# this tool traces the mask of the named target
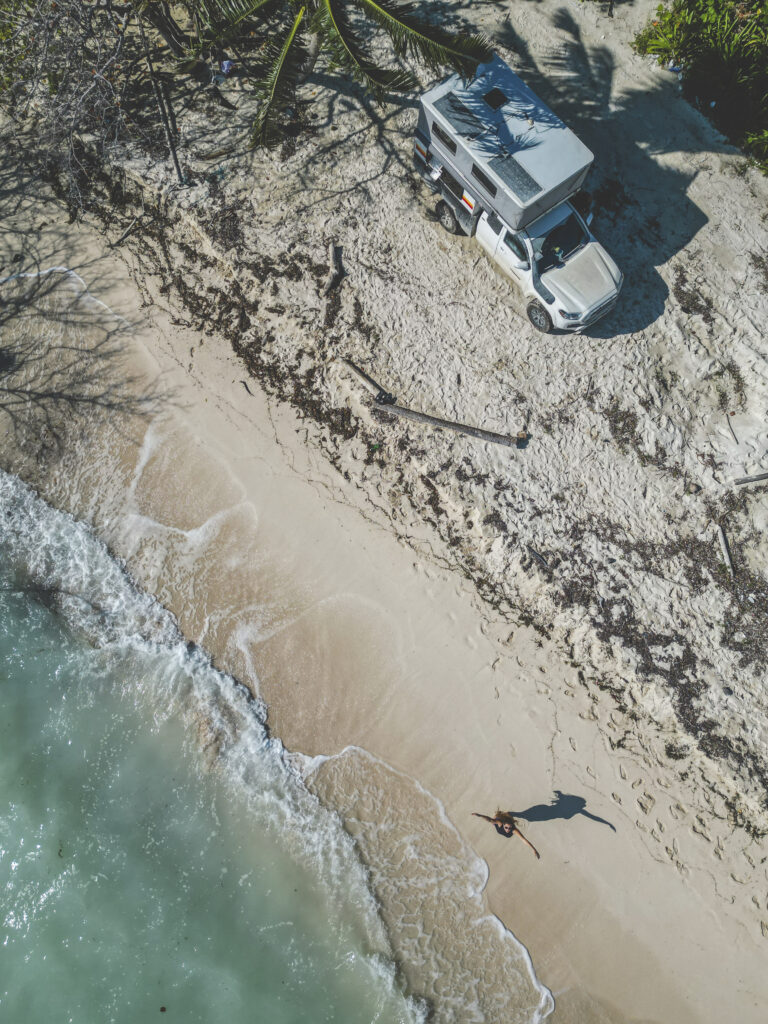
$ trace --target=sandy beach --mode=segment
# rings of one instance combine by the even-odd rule
[[[627,44],[650,5],[607,16],[593,6],[542,3],[509,21],[490,8],[480,13],[510,61],[595,150],[596,231],[628,275],[621,307],[591,333],[573,338],[537,336],[515,307],[514,294],[471,241],[441,236],[408,166],[412,106],[370,112],[317,77],[306,85],[313,126],[304,150],[196,164],[197,184],[156,201],[166,167],[131,158],[121,201],[111,208],[98,188],[90,214],[76,225],[46,185],[4,168],[1,276],[67,267],[106,308],[82,302],[82,287],[70,276],[50,290],[13,284],[32,337],[68,287],[81,323],[76,360],[57,346],[17,370],[26,383],[58,366],[60,392],[94,366],[110,401],[23,409],[2,445],[2,461],[53,504],[92,524],[137,580],[175,614],[185,635],[266,701],[271,731],[292,751],[308,786],[341,815],[361,852],[408,989],[436,1006],[436,1020],[530,1021],[550,1010],[555,1023],[763,1021],[768,993],[764,965],[768,939],[765,489],[735,489],[733,477],[766,470],[765,256],[767,183],[677,95],[675,79],[631,54]],[[378,416],[342,358],[352,358],[410,407],[509,434],[531,433],[525,450],[500,448]],[[542,858],[470,814],[511,810]],[[346,277],[330,296],[322,296],[329,242],[340,247]],[[189,158],[218,142],[192,117],[184,131]],[[714,531],[726,529],[738,577],[729,578]],[[143,207],[147,217],[125,244],[109,249]],[[269,178],[269,202],[253,192],[254,174]],[[217,739],[200,729],[214,760]]]

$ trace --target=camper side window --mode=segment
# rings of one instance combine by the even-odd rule
[[[497,192],[497,188],[489,178],[473,163],[471,174],[480,183],[487,193],[493,197],[495,197]]]
[[[457,145],[450,137],[434,120],[432,123],[432,133],[445,148],[449,150],[452,154],[456,154],[457,150]]]
[[[507,230],[504,240],[505,243],[518,260],[528,263],[528,256],[524,246],[520,239]]]
[[[501,221],[494,213],[490,212],[487,215],[487,222],[488,226],[493,233],[497,235],[499,234],[503,226]]]

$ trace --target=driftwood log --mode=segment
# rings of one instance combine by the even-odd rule
[[[447,429],[459,433],[475,437],[481,440],[509,447],[515,447],[518,442],[513,438],[468,425],[446,420],[402,407],[397,405],[377,402],[374,411],[380,414],[392,413],[400,417],[440,429]]]
[[[391,414],[439,429],[446,429],[488,442],[510,447],[515,447],[529,436],[524,431],[517,437],[511,437],[468,425],[440,418],[405,408],[396,404],[394,397],[385,391],[376,381],[349,359],[344,358],[343,362],[361,381],[366,388],[375,398],[374,412],[381,414]]]
[[[768,472],[758,474],[735,479],[734,482],[735,485],[741,485],[761,481],[768,480]]]

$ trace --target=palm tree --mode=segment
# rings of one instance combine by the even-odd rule
[[[420,63],[432,72],[447,66],[468,77],[480,62],[488,58],[491,46],[479,35],[453,34],[432,26],[416,15],[414,4],[392,0],[184,0],[189,22],[187,30],[181,28],[165,0],[142,0],[135,6],[165,41],[183,68],[188,69],[194,61],[228,49],[239,57],[260,101],[250,134],[253,145],[270,145],[281,137],[281,120],[286,108],[293,104],[297,87],[312,70],[319,56],[325,53],[331,67],[351,75],[380,100],[386,92],[411,90],[418,84],[414,73],[401,65],[405,61]],[[386,33],[400,66],[385,68],[375,61],[367,44],[372,34]]]
[[[89,176],[82,158],[87,149],[106,156],[132,123],[136,125],[149,93],[157,108],[179,181],[184,177],[175,150],[175,125],[168,87],[173,76],[191,74],[224,106],[231,106],[215,86],[210,64],[230,53],[259,101],[250,129],[252,145],[268,145],[280,138],[287,108],[294,105],[296,90],[322,55],[329,69],[352,75],[379,99],[389,92],[413,89],[418,84],[412,69],[419,63],[433,72],[448,66],[468,77],[491,50],[482,36],[446,32],[418,18],[413,4],[396,0],[175,0],[106,0],[85,4],[80,0],[0,0],[0,108],[11,117],[3,124],[33,129],[25,142],[47,166],[60,166],[66,175],[72,199],[82,203],[81,185]],[[393,59],[387,67],[378,62],[382,37],[389,42]]]

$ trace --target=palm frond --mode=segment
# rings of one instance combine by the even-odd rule
[[[205,26],[215,33],[232,30],[243,22],[267,13],[269,8],[275,6],[277,0],[196,0],[195,11]]]
[[[322,35],[324,48],[328,51],[333,63],[347,71],[357,80],[369,88],[378,99],[385,91],[405,91],[415,87],[417,81],[413,73],[398,69],[388,70],[380,67],[373,62],[354,33],[342,0],[320,0],[320,5],[312,23],[312,29]]]
[[[410,55],[420,60],[433,71],[448,66],[466,76],[473,74],[478,64],[490,58],[493,52],[489,41],[481,35],[453,35],[436,28],[422,20],[415,13],[415,6],[411,3],[399,3],[394,0],[354,0],[357,6],[389,35],[398,56]]]
[[[307,58],[307,50],[301,39],[300,32],[307,8],[303,5],[296,15],[290,29],[281,42],[267,44],[264,57],[268,63],[268,69],[264,77],[256,85],[256,92],[262,99],[251,133],[251,144],[267,146],[273,144],[280,139],[279,122],[280,115],[294,98],[299,77]]]

